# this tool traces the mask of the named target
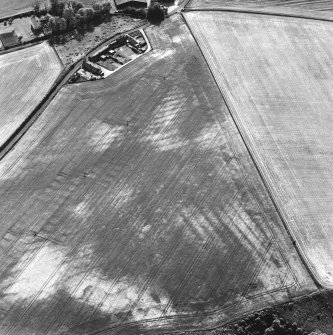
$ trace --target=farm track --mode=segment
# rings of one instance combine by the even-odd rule
[[[226,0],[222,1],[216,0],[191,0],[187,3],[186,8],[199,9],[208,9],[230,7],[241,7],[250,9],[257,8],[277,8],[289,9],[289,8],[297,10],[300,12],[304,11],[316,11],[324,13],[333,11],[333,0],[258,0]]]
[[[147,33],[154,50],[103,81],[65,86],[16,145],[0,162],[0,194],[4,201],[0,204],[2,229],[1,270],[0,328],[3,334],[54,334],[62,329],[66,334],[118,333],[135,334],[166,330],[202,328],[223,323],[255,308],[316,290],[301,263],[269,198],[195,42],[179,16],[174,15],[159,27],[148,27]],[[44,270],[27,291],[26,287],[32,275],[45,263]],[[37,231],[42,238],[34,238],[30,230]]]
[[[247,42],[247,48],[241,47],[245,61],[238,60],[237,47],[226,45],[227,37],[221,36],[220,41],[213,43],[201,34],[214,35],[222,27],[236,35],[241,26],[239,20],[245,17],[243,13],[227,14],[223,12],[219,14],[199,13],[208,23],[203,24],[196,14],[184,14],[208,62],[235,119],[274,200],[299,251],[317,282],[327,288],[332,287],[330,261],[332,254],[330,250],[331,233],[325,222],[331,215],[331,194],[328,176],[331,175],[327,166],[330,156],[317,156],[316,151],[325,152],[325,144],[330,142],[327,138],[329,120],[328,115],[332,101],[331,92],[322,78],[331,78],[330,66],[326,66],[332,57],[326,43],[333,27],[327,22],[320,23],[287,18],[273,18],[246,15],[247,21],[241,25],[259,24],[252,37],[257,45],[267,45],[262,41],[267,38],[276,41],[259,54],[251,49],[249,40],[245,33],[238,35],[236,45],[243,37]],[[251,73],[240,74],[248,59],[251,59]],[[240,77],[244,84],[236,92],[234,88],[237,84],[230,79]],[[270,59],[269,65],[260,66],[261,71],[254,71],[257,67],[253,63],[263,63],[266,59]],[[303,97],[309,91],[314,92],[307,97],[307,109],[298,101],[306,101]],[[315,170],[318,175],[316,187],[313,179],[307,179]],[[283,95],[279,85],[290,88]],[[222,55],[218,63],[214,57],[216,53]],[[246,98],[241,96],[244,91],[250,100],[245,104]],[[275,98],[271,97],[271,92],[279,92]],[[235,19],[232,30],[229,19]],[[289,121],[284,110],[290,110]],[[321,131],[324,135],[324,140],[317,136]],[[276,38],[277,34],[284,36],[283,40]],[[303,37],[311,35],[311,42]],[[280,59],[288,59],[282,66]],[[233,59],[232,65],[227,66],[230,59]],[[264,92],[267,98],[264,102],[264,96],[259,91]],[[272,124],[278,125],[278,129],[273,129]],[[220,45],[223,45],[226,51],[221,51]],[[251,121],[244,115],[252,115]],[[263,106],[272,111],[268,114]],[[320,192],[320,206],[317,197]],[[293,74],[285,75],[288,70]],[[313,145],[308,142],[312,137]],[[310,59],[316,59],[313,65]],[[265,144],[258,138],[265,139]],[[289,52],[285,58],[284,52]],[[291,148],[289,143],[295,143]],[[251,89],[252,85],[258,89]],[[283,105],[280,110],[275,109]],[[294,160],[295,155],[299,161]],[[233,52],[227,53],[232,48]],[[319,77],[318,70],[322,73]]]
[[[224,6],[218,7],[200,7],[196,8],[186,7],[183,12],[197,11],[204,12],[223,12],[238,13],[264,15],[278,17],[285,17],[305,19],[323,21],[329,22],[333,22],[333,14],[329,12],[313,11],[305,10],[301,10],[285,7],[273,7],[253,8],[238,6],[240,7]]]

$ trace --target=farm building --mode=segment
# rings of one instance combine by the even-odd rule
[[[102,73],[101,69],[96,66],[92,64],[87,62],[83,62],[83,66],[82,64],[83,69],[84,69],[90,72],[95,75],[99,76],[103,74]]]
[[[34,32],[40,31],[42,28],[42,24],[41,20],[37,17],[36,16],[32,16],[31,19],[31,30]]]
[[[150,3],[150,0],[115,0],[115,5],[116,3],[117,8],[121,9],[129,6],[136,7],[148,7]]]
[[[9,27],[9,28],[1,30],[0,33],[0,39],[2,43],[4,49],[6,49],[20,44],[20,40],[16,33],[14,28],[13,27]]]
[[[91,56],[90,55],[89,60],[94,61],[98,60],[100,57],[102,55],[106,53],[110,50],[113,50],[122,46],[126,44],[126,37],[124,36],[122,36],[113,41],[111,43],[99,50]]]

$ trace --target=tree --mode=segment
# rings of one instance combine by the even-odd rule
[[[52,33],[55,33],[56,31],[56,21],[55,17],[51,17],[48,22],[48,26]]]
[[[65,8],[63,12],[63,17],[66,21],[68,30],[69,29],[73,29],[76,25],[75,14],[72,8]]]
[[[75,13],[77,13],[79,9],[83,8],[83,4],[80,2],[75,1],[71,1],[70,4]]]
[[[60,17],[55,17],[55,33],[59,33],[61,30],[61,28]]]
[[[137,8],[129,6],[130,7],[127,7],[122,11],[126,14],[136,18],[145,19],[147,18],[147,10],[143,8]]]
[[[109,1],[103,1],[102,6],[102,11],[105,13],[109,13],[111,9],[111,2]]]
[[[50,0],[50,3],[51,7],[50,12],[53,14],[55,14],[57,11],[59,0]]]
[[[83,22],[87,22],[87,13],[85,9],[86,8],[81,8],[77,11],[77,15],[81,16],[80,17],[81,24]]]
[[[58,16],[62,16],[63,11],[65,7],[65,2],[64,4],[63,0],[50,0],[51,7],[51,11],[50,9],[51,14]]]
[[[65,4],[64,2],[60,0],[58,3],[56,15],[60,16],[60,18],[63,14],[63,12],[65,8]]]
[[[46,22],[46,25],[49,21],[50,17],[49,15],[43,15],[40,19],[41,22],[45,24]]]
[[[89,21],[93,20],[95,16],[95,12],[94,9],[90,8],[85,8],[86,13],[87,21]]]
[[[76,15],[79,15],[81,23],[83,22],[87,22],[93,20],[95,17],[95,11],[91,8],[80,8],[77,13]]]
[[[94,3],[92,7],[94,9],[95,13],[95,14],[98,18],[103,11],[102,4],[100,3]]]
[[[66,18],[60,18],[59,21],[59,31],[63,32],[66,31],[67,27],[67,23],[65,19]]]
[[[62,31],[66,30],[66,20],[62,18],[58,17],[51,17],[49,20],[49,24],[48,24],[50,31],[51,29],[52,34],[56,34]]]
[[[62,17],[66,20],[67,24],[69,24],[69,23],[75,16],[75,14],[72,8],[65,8],[63,11]]]
[[[32,7],[35,13],[38,14],[40,10],[40,0],[34,0],[32,3]]]
[[[77,13],[76,15],[75,13],[75,25],[76,27],[80,26],[83,22],[83,19],[81,15]]]
[[[153,3],[148,7],[147,18],[150,22],[157,23],[163,21],[165,17],[163,8],[161,6],[159,3]]]

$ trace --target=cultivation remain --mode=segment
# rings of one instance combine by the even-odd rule
[[[202,56],[182,18],[178,14],[161,25],[148,27],[145,32],[154,49],[104,80],[65,86],[20,141],[0,163],[1,220],[0,327],[2,334],[138,334],[216,326],[252,310],[317,290],[310,277],[305,270],[270,199]]]
[[[43,1],[28,4],[35,7],[34,15],[29,11],[3,20],[10,2],[5,0],[1,15],[0,97],[0,335],[172,335],[333,335],[333,178],[333,47],[333,0],[183,0],[138,1],[84,2],[52,0],[48,9]],[[28,2],[11,1],[18,13]],[[50,40],[38,44],[36,36]]]

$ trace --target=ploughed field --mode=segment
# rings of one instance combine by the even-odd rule
[[[332,23],[309,20],[237,13],[213,12],[192,12],[184,14],[208,62],[245,139],[297,244],[317,279],[322,285],[329,288],[333,287],[333,202],[333,153],[332,149],[333,137],[333,93],[332,89],[333,73]]]
[[[104,80],[65,86],[20,141],[0,163],[0,249],[0,334],[134,334],[215,326],[251,310],[316,290],[313,283],[302,265],[253,164],[197,45],[182,19],[177,14],[158,26],[151,26],[145,31],[154,49]]]
[[[333,0],[222,0],[191,0],[187,5],[188,8],[200,8],[205,9],[213,8],[234,7],[257,8],[273,7],[280,8],[292,8],[298,10],[329,11],[329,12],[333,11]]]
[[[25,120],[37,106],[50,89],[62,70],[62,64],[53,48],[46,42],[6,54],[0,55],[0,80],[1,84],[0,95],[0,147],[4,144],[15,131]]]

